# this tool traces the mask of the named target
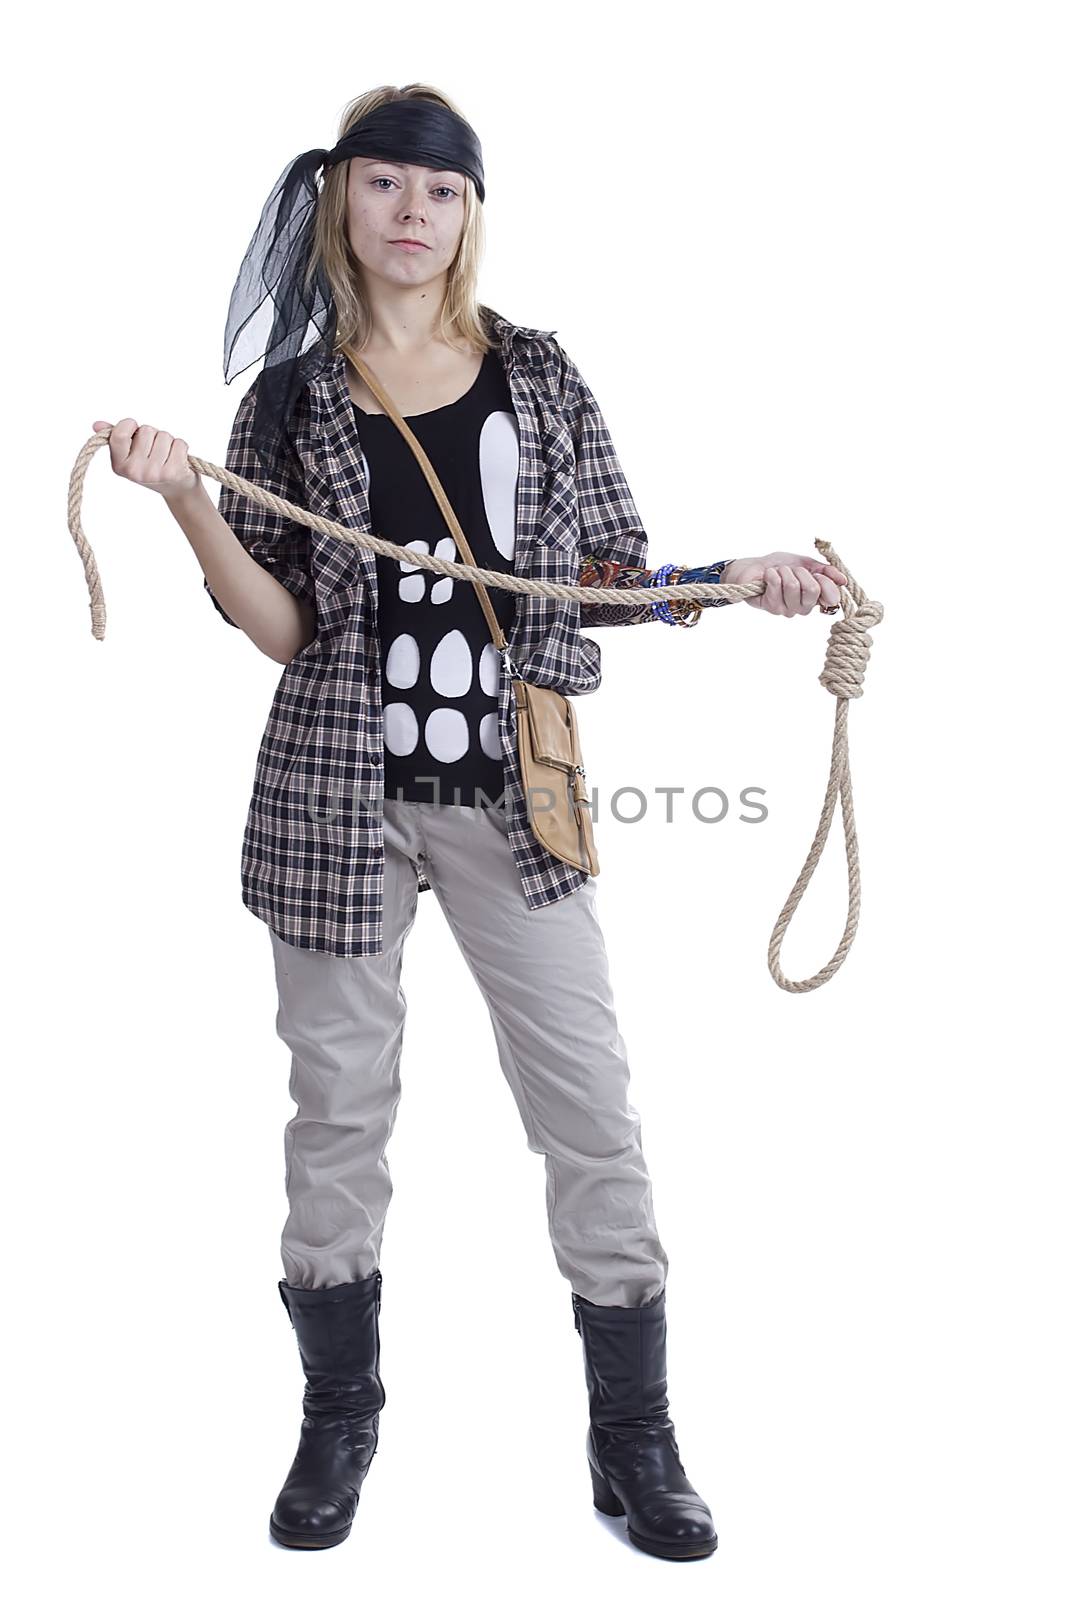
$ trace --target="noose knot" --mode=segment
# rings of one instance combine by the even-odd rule
[[[882,620],[883,608],[879,602],[865,599],[856,605],[851,614],[836,621],[831,627],[824,666],[818,680],[830,693],[839,698],[857,698],[863,694],[863,681],[872,642],[868,630]]]

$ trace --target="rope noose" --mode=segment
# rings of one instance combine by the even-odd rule
[[[829,777],[823,807],[808,856],[775,924],[768,950],[768,966],[777,985],[791,993],[808,993],[829,980],[845,960],[857,930],[860,907],[860,875],[848,753],[847,718],[849,701],[863,694],[863,680],[871,645],[868,629],[883,620],[883,605],[868,598],[827,540],[814,540],[824,562],[846,572],[848,588],[840,588],[845,614],[831,626],[825,661],[819,682],[837,698]],[[826,842],[839,792],[841,797],[843,829],[848,876],[848,907],[845,928],[834,956],[819,972],[804,981],[785,978],[778,959],[785,933],[811,879]]]
[[[843,963],[853,943],[860,911],[860,878],[847,743],[847,701],[860,696],[871,643],[868,629],[883,620],[883,605],[868,598],[827,540],[814,540],[824,562],[845,571],[848,585],[840,587],[845,614],[831,626],[825,664],[818,681],[837,698],[830,771],[823,807],[808,856],[775,925],[768,950],[768,967],[776,983],[789,993],[811,992],[829,980]],[[461,581],[479,580],[487,586],[583,604],[605,604],[603,590],[518,577],[514,574],[457,563],[359,532],[292,504],[228,470],[189,454],[187,463],[199,475],[209,477],[266,508],[324,534]],[[778,958],[786,931],[820,859],[840,793],[848,878],[848,910],[844,932],[832,959],[809,980],[790,980],[783,975]],[[81,507],[85,477],[92,457],[110,438],[111,428],[95,432],[79,451],[69,480],[68,526],[83,563],[89,594],[92,636],[101,642],[105,637],[106,609],[97,562],[81,526]],[[736,601],[763,593],[763,579],[743,584],[725,585],[693,583],[670,586],[671,600],[722,598]],[[651,605],[663,602],[663,588],[611,590],[611,605]]]

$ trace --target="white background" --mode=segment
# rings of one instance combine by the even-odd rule
[[[1064,63],[1058,8],[1033,5],[662,5],[642,14],[568,5],[363,7],[319,5],[36,10],[4,94],[8,181],[6,573],[5,1436],[17,1480],[3,1556],[25,1596],[103,1587],[111,1595],[429,1592],[448,1582],[478,1595],[715,1592],[732,1597],[1063,1593],[1063,1157],[1059,646],[1064,522]],[[92,640],[84,573],[65,524],[68,475],[94,419],[130,415],[176,433],[218,463],[250,372],[224,387],[221,334],[232,281],[271,184],[297,151],[334,143],[343,106],[367,87],[417,80],[443,87],[475,125],[485,149],[489,246],[480,297],[515,321],[555,330],[598,396],[650,536],[651,562],[814,549],[825,536],[885,614],[849,728],[863,891],[855,948],[834,980],[807,996],[782,992],[767,973],[766,942],[811,841],[828,771],[834,702],[819,685],[829,619],[779,620],[743,604],[707,614],[696,629],[600,629],[605,684],[579,707],[590,775],[599,788],[719,785],[732,803],[723,822],[600,815],[599,903],[669,1269],[669,1390],[683,1461],[721,1533],[713,1560],[678,1566],[640,1553],[590,1503],[580,1342],[547,1237],[543,1180],[495,1057],[488,1014],[432,894],[422,895],[403,974],[409,1009],[383,1266],[381,1441],[349,1541],[315,1557],[273,1545],[267,1517],[296,1447],[302,1374],[278,1291],[289,1054],[277,1036],[268,931],[240,903],[239,845],[258,743],[280,669],[213,611],[195,558],[161,501],[92,463],[82,511],[107,595],[107,640]],[[841,815],[784,948],[786,974],[807,978],[833,954],[845,920]],[[767,821],[741,821],[747,785],[766,789]]]

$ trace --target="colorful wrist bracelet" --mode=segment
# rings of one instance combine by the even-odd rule
[[[670,581],[670,575],[675,572],[681,570],[679,564],[667,563],[656,569],[649,581],[649,586],[666,586]],[[677,620],[671,612],[670,604],[666,602],[658,602],[650,608],[653,616],[672,625],[677,625]]]

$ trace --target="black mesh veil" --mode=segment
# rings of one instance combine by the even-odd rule
[[[266,467],[287,447],[286,425],[300,385],[316,373],[333,344],[335,317],[332,294],[320,266],[309,285],[305,281],[313,240],[319,185],[317,173],[328,151],[312,150],[294,158],[278,178],[263,208],[257,228],[245,254],[231,294],[224,339],[224,379],[228,383],[262,356],[267,358],[257,384],[252,438],[257,453]],[[300,359],[317,337],[318,362],[302,363]]]
[[[301,387],[322,371],[335,354],[336,311],[330,286],[320,262],[308,280],[320,186],[319,170],[360,154],[466,173],[483,201],[485,193],[480,144],[469,124],[445,107],[428,99],[408,98],[385,103],[355,124],[331,150],[311,149],[290,160],[270,192],[232,288],[224,336],[224,379],[227,384],[262,356],[266,359],[257,383],[252,439],[257,454],[267,469],[290,448],[288,422]]]

